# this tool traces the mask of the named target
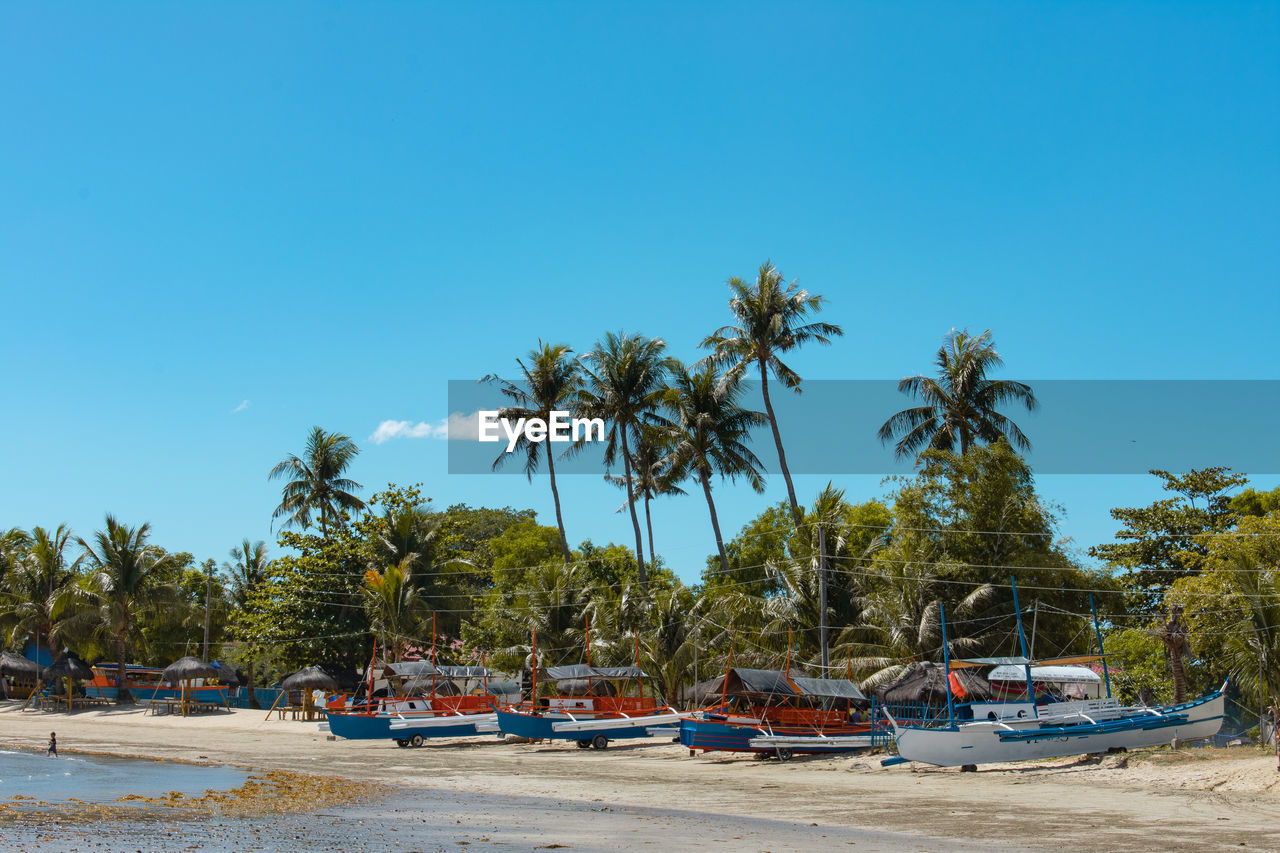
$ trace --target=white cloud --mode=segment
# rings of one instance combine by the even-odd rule
[[[241,401],[241,403],[231,410],[231,413],[238,413],[243,411],[250,407],[250,401],[247,399]]]
[[[478,413],[464,414],[456,411],[445,418],[433,423],[420,421],[416,423],[405,420],[383,420],[368,439],[376,444],[380,444],[393,439],[408,438],[461,439],[477,440],[478,436]]]

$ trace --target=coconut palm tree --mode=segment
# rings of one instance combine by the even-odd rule
[[[750,283],[736,277],[728,280],[731,295],[729,305],[738,325],[725,325],[703,340],[701,346],[713,350],[710,360],[727,368],[724,378],[725,383],[737,382],[751,367],[758,369],[763,400],[779,458],[780,469],[786,485],[794,523],[799,527],[803,514],[797,500],[769,390],[769,375],[799,394],[802,378],[782,360],[783,356],[810,342],[829,345],[832,338],[844,334],[839,326],[821,322],[805,322],[810,314],[820,312],[824,297],[799,288],[796,280],[787,285],[782,276],[769,260],[759,267],[755,281]]]
[[[1256,702],[1261,716],[1269,712],[1276,719],[1280,720],[1280,568],[1263,564],[1251,556],[1242,554],[1236,556],[1227,567],[1236,591],[1237,613],[1223,635],[1226,666],[1237,686]]]
[[[252,542],[246,537],[239,546],[230,550],[231,562],[224,562],[223,567],[230,579],[230,598],[237,612],[245,611],[254,592],[266,581],[269,563],[267,545],[262,541]],[[249,696],[250,707],[259,708],[255,692],[255,681],[256,657],[251,647],[245,656],[246,664],[246,690]]]
[[[1190,651],[1187,629],[1183,619],[1183,607],[1175,604],[1170,611],[1170,619],[1157,631],[1157,636],[1164,645],[1170,657],[1173,686],[1173,704],[1181,704],[1187,700],[1187,683],[1184,658]]]
[[[325,536],[332,524],[341,522],[341,511],[364,509],[365,503],[351,492],[361,488],[361,484],[342,476],[360,450],[347,435],[336,433],[327,433],[317,425],[308,437],[304,458],[291,454],[275,466],[269,474],[269,479],[285,479],[281,502],[271,518],[286,517],[285,526],[310,527],[313,511],[318,512],[321,532]]]
[[[741,476],[758,494],[764,490],[763,466],[747,445],[752,427],[761,426],[767,421],[765,414],[741,407],[741,385],[735,381],[724,382],[710,362],[693,372],[676,362],[672,368],[673,384],[664,396],[664,404],[671,416],[673,443],[669,456],[671,467],[682,476],[691,477],[700,484],[709,509],[722,571],[728,573],[729,567],[712,494],[712,479],[715,475],[733,482]]]
[[[26,553],[31,543],[31,537],[25,530],[15,527],[0,533],[0,589],[6,576],[13,567]]]
[[[149,544],[150,528],[148,523],[130,528],[108,513],[103,530],[95,532],[92,542],[77,538],[91,572],[82,585],[72,587],[69,599],[83,608],[74,618],[78,624],[86,621],[93,630],[106,636],[113,643],[117,657],[118,704],[131,701],[126,678],[126,664],[130,644],[134,633],[144,621],[172,611],[180,602],[179,590],[163,581],[164,573],[172,561],[172,557],[156,546]]]
[[[584,417],[605,419],[607,425],[604,461],[607,469],[612,469],[620,457],[623,467],[628,506],[633,526],[640,583],[648,583],[640,527],[635,507],[635,481],[632,466],[632,447],[638,445],[644,428],[667,424],[657,411],[661,403],[670,362],[664,355],[666,346],[663,340],[634,334],[608,332],[582,359],[585,384],[578,394],[578,411]]]
[[[513,405],[501,411],[503,418],[538,418],[550,423],[551,412],[567,410],[575,400],[582,384],[581,365],[572,355],[572,348],[563,344],[552,345],[539,341],[539,346],[527,355],[528,362],[516,359],[522,376],[518,383],[500,379],[493,374],[483,380],[497,383],[503,395],[513,401]],[[526,475],[531,483],[544,454],[552,493],[563,559],[568,562],[571,556],[563,520],[556,478],[551,441],[531,442],[522,431],[515,448],[524,453]],[[493,470],[500,468],[512,454],[503,451],[493,463]]]
[[[500,636],[522,638],[514,646],[498,650],[497,665],[518,668],[530,652],[530,644],[525,641],[537,635],[539,665],[548,666],[581,661],[584,656],[585,615],[595,592],[581,566],[575,563],[561,563],[551,562],[530,570],[509,604],[495,614]]]
[[[63,634],[71,612],[61,607],[59,603],[67,588],[74,580],[79,567],[79,558],[69,561],[66,553],[72,534],[68,527],[60,524],[54,531],[39,527],[34,528],[31,536],[13,537],[15,544],[20,537],[28,544],[24,553],[12,552],[12,565],[0,590],[0,625],[4,630],[4,638],[0,645],[16,644],[29,635],[34,637],[37,649],[42,646],[53,650]]]
[[[633,493],[630,500],[643,500],[650,560],[656,561],[657,557],[655,549],[650,509],[650,503],[654,498],[667,495],[685,495],[685,491],[678,485],[668,457],[672,446],[672,436],[669,431],[656,428],[649,428],[641,431],[640,440],[632,458],[633,478]],[[625,478],[607,475],[606,481],[622,488],[626,486]],[[620,512],[628,506],[626,501],[616,510]]]
[[[990,443],[1004,439],[1023,452],[1030,449],[1030,442],[1016,423],[997,411],[997,407],[1009,403],[1022,404],[1029,413],[1037,408],[1038,403],[1030,386],[1017,381],[988,379],[987,373],[1003,364],[988,329],[978,336],[952,329],[936,354],[936,379],[920,375],[902,378],[898,390],[922,400],[923,405],[903,410],[889,418],[877,432],[883,444],[901,435],[894,450],[900,459],[928,447],[948,451],[958,448],[962,455],[977,441]]]
[[[382,572],[370,568],[365,574],[361,593],[372,631],[380,636],[393,661],[401,659],[409,642],[416,639],[424,618],[429,612],[428,606],[415,582],[412,558],[406,557],[396,564],[390,565]]]

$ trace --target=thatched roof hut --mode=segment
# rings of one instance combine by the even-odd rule
[[[281,687],[286,691],[301,690],[305,691],[316,690],[334,691],[338,690],[338,684],[336,679],[323,669],[318,666],[309,666],[292,674],[283,680]]]
[[[941,664],[917,661],[907,665],[898,677],[876,688],[874,692],[879,701],[887,703],[921,703],[940,704],[946,702],[947,694],[946,677]],[[953,678],[959,682],[967,699],[980,701],[990,699],[991,693],[989,682],[973,669],[959,669],[952,672]]]
[[[193,656],[185,656],[167,666],[161,674],[161,679],[165,684],[176,685],[180,682],[200,678],[215,678],[219,676],[220,672],[218,668]]]
[[[94,674],[90,666],[78,657],[72,654],[67,654],[43,670],[42,678],[47,681],[56,681],[67,678],[80,681],[93,679]]]
[[[29,680],[33,681],[40,675],[41,667],[36,662],[22,656],[7,651],[0,653],[0,676],[5,676],[17,680]]]

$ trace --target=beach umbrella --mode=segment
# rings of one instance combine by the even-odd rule
[[[71,685],[73,680],[87,680],[95,677],[90,666],[82,660],[69,653],[44,669],[41,675],[44,680],[56,682],[61,679],[65,679],[69,712],[71,709],[72,690]]]
[[[310,691],[315,690],[322,690],[328,692],[338,690],[338,684],[335,678],[319,666],[310,666],[296,672],[284,679],[281,686],[285,693],[294,690],[300,690],[303,695],[303,708],[309,708],[311,703]]]
[[[186,656],[174,662],[164,669],[161,675],[161,680],[169,684],[180,685],[182,689],[182,704],[184,717],[187,712],[187,698],[190,681],[197,678],[216,678],[219,674],[218,668],[193,656]]]

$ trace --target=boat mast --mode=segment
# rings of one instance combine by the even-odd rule
[[[1025,661],[1026,682],[1029,700],[1032,704],[1033,714],[1038,715],[1034,690],[1034,685],[1031,673],[1031,665],[1028,648],[1019,601],[1015,577],[1011,576],[1010,578],[1016,614],[1021,651]]]
[[[437,687],[436,681],[437,675],[437,662],[436,639],[437,633],[436,614],[433,610],[432,617],[432,634],[431,661],[433,669],[432,678],[432,699],[436,699]]]
[[[1098,646],[1098,651],[1102,661],[1104,680],[1108,699],[1112,698],[1109,676],[1109,672],[1104,649],[1102,636],[1100,631],[1094,598],[1091,592],[1089,598],[1093,620]]]
[[[725,675],[722,684],[722,707],[727,706],[727,692],[728,678],[732,668],[733,648],[734,640],[731,636],[731,641]],[[724,708],[724,713],[728,713],[727,708]]]
[[[643,700],[644,696],[644,680],[643,673],[640,662],[640,650],[638,634],[638,628],[633,631],[634,641],[634,645],[635,663],[637,670],[642,674],[638,676],[639,699]]]
[[[587,678],[588,684],[587,697],[593,696],[593,685],[591,673],[591,655],[590,632],[590,625],[589,614],[584,614],[585,630],[586,659],[588,670]]]
[[[942,648],[944,660],[944,682],[946,694],[949,727],[955,727],[954,703],[950,680],[951,670],[950,665],[949,648],[946,625],[945,610],[943,603],[939,600],[939,607],[942,638]]]

